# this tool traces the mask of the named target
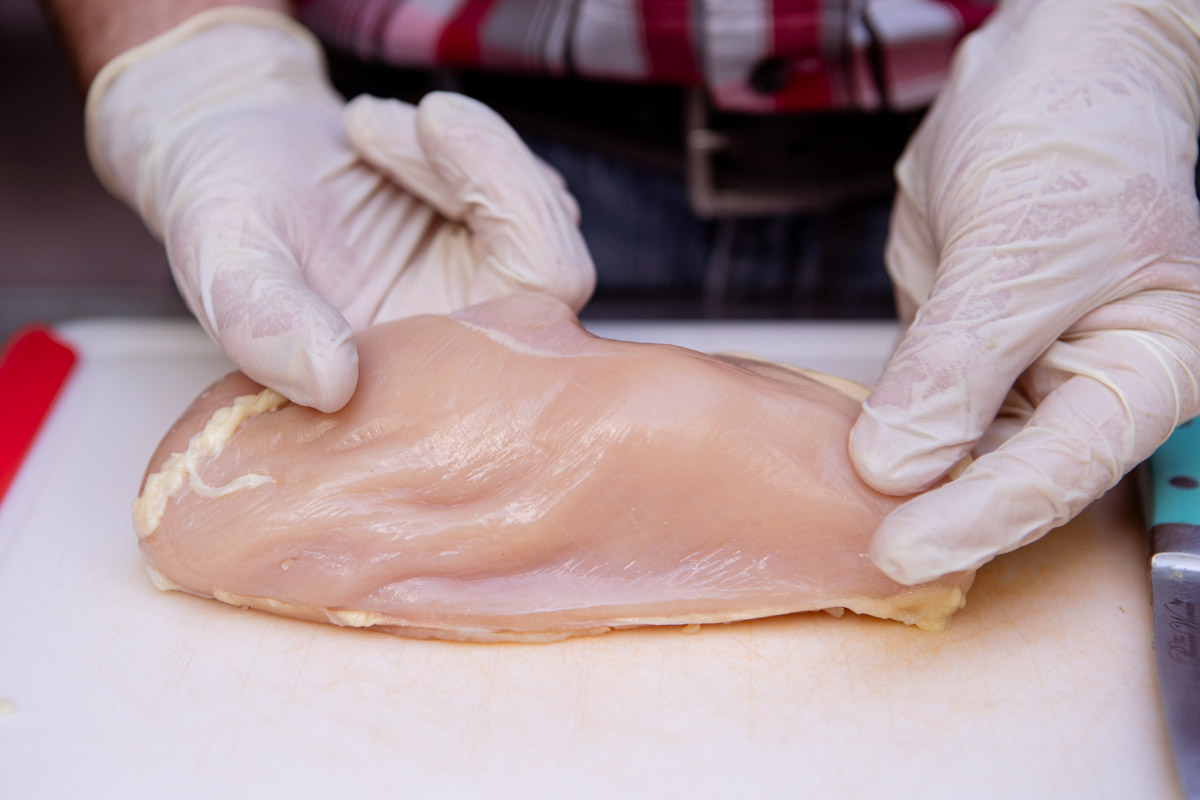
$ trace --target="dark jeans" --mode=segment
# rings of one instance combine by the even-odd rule
[[[837,209],[808,214],[699,220],[689,209],[683,175],[621,160],[527,134],[526,141],[539,155],[562,172],[581,209],[581,226],[597,267],[597,291],[584,316],[601,317],[714,317],[887,318],[894,317],[891,288],[882,261],[891,197],[868,198]]]

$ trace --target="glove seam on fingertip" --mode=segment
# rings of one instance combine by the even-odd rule
[[[327,67],[323,49],[316,37],[301,24],[286,14],[274,10],[237,6],[223,6],[198,13],[172,28],[118,55],[104,65],[93,80],[86,96],[84,113],[85,149],[94,172],[101,184],[115,197],[122,197],[124,188],[109,165],[96,138],[101,112],[100,107],[108,90],[126,70],[161,53],[208,29],[227,24],[248,25],[271,29],[289,35],[298,43],[310,49],[322,70]]]

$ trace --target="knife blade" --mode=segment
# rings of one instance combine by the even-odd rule
[[[1162,701],[1181,786],[1188,800],[1200,800],[1200,418],[1181,424],[1148,461],[1150,499],[1151,575],[1155,647]]]

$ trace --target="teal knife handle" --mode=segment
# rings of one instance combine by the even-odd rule
[[[1150,512],[1151,527],[1166,524],[1200,525],[1200,417],[1180,425],[1149,459],[1151,507]]]

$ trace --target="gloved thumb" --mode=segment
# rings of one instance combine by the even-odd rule
[[[988,237],[993,226],[981,225],[983,233],[961,238],[940,252],[929,238],[929,224],[903,184],[894,209],[886,256],[902,310],[914,314],[910,325],[867,400],[850,434],[850,457],[860,477],[876,490],[893,495],[911,494],[930,488],[976,447],[992,425],[1019,376],[1054,341],[1087,298],[1085,292],[1052,292],[1063,282],[1049,269],[1027,275],[1019,270],[994,268],[996,246]]]
[[[200,224],[182,228],[201,232],[197,241],[186,241],[186,236],[168,243],[168,254],[184,299],[209,333],[242,371],[258,383],[278,391],[293,402],[327,412],[337,411],[349,401],[357,385],[358,357],[351,327],[342,315],[306,283],[293,256],[272,235],[253,233],[257,229],[251,213],[227,206]]]
[[[472,247],[486,277],[491,273],[502,286],[479,286],[484,293],[499,294],[501,289],[521,287],[548,292],[578,309],[586,302],[594,286],[594,268],[578,227],[578,207],[557,173],[535,156],[500,116],[481,103],[457,94],[435,92],[426,96],[417,107],[363,96],[349,103],[345,116],[348,135],[359,154],[406,190],[432,204],[444,217],[464,223],[472,234]]]

